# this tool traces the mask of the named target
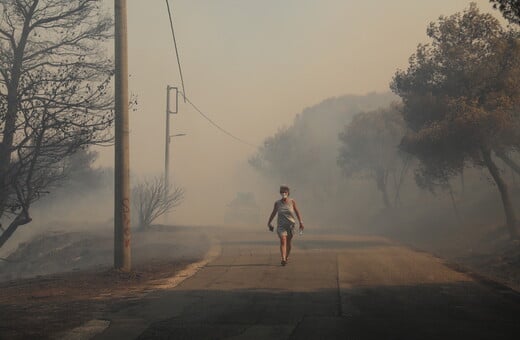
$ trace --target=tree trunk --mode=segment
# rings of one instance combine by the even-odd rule
[[[23,211],[14,219],[8,227],[0,236],[0,248],[2,247],[13,234],[17,229],[19,226],[24,225],[31,222],[32,220],[26,211]]]
[[[500,192],[504,210],[505,211],[507,226],[511,239],[518,239],[518,234],[516,226],[516,219],[507,185],[502,178],[500,172],[498,168],[492,159],[491,154],[491,150],[483,148],[481,150],[484,162],[495,182]]]
[[[8,195],[8,188],[10,180],[8,177],[9,168],[11,164],[12,145],[13,145],[19,101],[19,95],[18,90],[20,79],[22,73],[23,59],[29,35],[32,29],[30,23],[33,15],[38,5],[38,1],[34,1],[25,14],[25,20],[19,40],[11,52],[13,53],[12,64],[10,68],[10,79],[5,79],[7,90],[7,109],[5,113],[5,117],[4,128],[2,132],[2,140],[0,143],[0,217],[3,216]],[[14,34],[11,38],[15,39]]]
[[[461,172],[460,176],[461,186],[461,196],[464,196],[465,194],[465,182],[464,173],[464,169],[462,169]]]
[[[501,153],[496,153],[497,157],[498,157],[507,165],[513,170],[517,173],[520,174],[520,166],[510,158],[503,152],[499,152]]]
[[[390,202],[388,197],[387,186],[387,175],[385,171],[378,171],[376,175],[377,176],[376,180],[378,189],[381,191],[383,200],[384,203],[386,208],[390,208],[391,207]]]
[[[459,223],[462,223],[462,220],[458,209],[453,191],[451,184],[448,181],[447,183],[447,187],[448,185],[449,192],[451,199],[452,205],[456,218]]]
[[[400,196],[400,191],[404,182],[409,166],[411,157],[406,157],[405,161],[404,159],[402,168],[400,172],[399,179],[396,188],[394,199],[394,206],[400,205],[401,201]]]
[[[10,180],[8,175],[11,164],[11,157],[17,113],[17,107],[16,92],[13,96],[13,90],[11,90],[11,85],[8,88],[8,103],[6,112],[4,129],[2,132],[3,139],[0,143],[0,218],[2,217],[4,212],[9,193]]]

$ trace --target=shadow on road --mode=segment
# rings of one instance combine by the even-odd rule
[[[515,320],[520,310],[520,305],[517,299],[505,299],[502,294],[475,282],[460,282],[458,283],[432,284],[425,284],[410,286],[388,286],[358,287],[346,290],[342,294],[345,310],[349,309],[347,303],[352,307],[345,320],[351,333],[362,339],[520,339],[520,324]]]
[[[244,289],[235,291],[181,290],[168,293],[167,300],[173,303],[182,301],[183,309],[181,314],[154,323],[141,334],[139,339],[223,339],[238,336],[242,338],[331,339],[520,339],[520,325],[517,321],[520,310],[520,305],[505,299],[483,286],[474,282],[409,286],[357,287],[341,291],[341,304],[338,300],[338,291],[329,289],[312,292],[296,292],[287,287],[287,291],[273,291]]]

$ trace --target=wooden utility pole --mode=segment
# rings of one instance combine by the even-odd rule
[[[129,101],[128,92],[127,19],[126,0],[114,0],[115,18],[115,137],[115,191],[114,214],[114,267],[119,270],[126,271],[130,271],[131,267],[131,259],[130,242],[131,238],[130,223],[130,199],[129,176],[129,116],[128,111]]]

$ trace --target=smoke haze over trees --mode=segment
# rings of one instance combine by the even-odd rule
[[[342,144],[337,162],[347,177],[360,176],[374,181],[377,188],[381,193],[383,202],[387,209],[396,204],[399,197],[399,192],[404,179],[409,162],[409,156],[400,153],[398,147],[405,130],[404,123],[396,103],[388,107],[375,111],[357,114],[339,135]],[[394,196],[393,204],[392,204],[389,197],[389,187],[392,183]]]
[[[412,154],[420,160],[419,183],[446,182],[448,178],[461,173],[467,166],[487,167],[501,195],[510,236],[514,239],[518,236],[515,213],[508,186],[498,168],[493,154],[504,155],[511,151],[516,151],[520,145],[520,125],[518,109],[520,102],[520,44],[518,31],[503,29],[497,19],[487,13],[482,15],[473,3],[466,11],[447,17],[441,17],[438,22],[430,25],[427,32],[433,43],[420,45],[410,59],[410,65],[406,71],[398,71],[393,79],[392,88],[404,101],[403,115],[410,131],[402,141],[402,149]]]
[[[510,238],[516,238],[516,216],[518,210],[512,201],[519,198],[517,181],[519,132],[518,120],[520,68],[519,34],[515,29],[502,27],[493,15],[481,13],[472,3],[466,11],[446,17],[442,16],[426,28],[431,44],[420,44],[410,59],[407,71],[398,70],[391,84],[392,90],[401,97],[403,103],[390,104],[399,99],[389,95],[346,96],[328,99],[298,115],[292,126],[283,128],[266,140],[255,156],[250,159],[250,164],[262,174],[288,184],[315,224],[341,225],[375,228],[377,223],[393,224],[397,227],[414,226],[418,231],[430,226],[433,220],[446,226],[464,223],[500,223],[500,210],[505,214]],[[397,201],[392,210],[384,209]],[[390,183],[392,195],[387,191]]]
[[[464,23],[468,31],[463,34],[448,26],[460,24],[446,17],[428,27],[428,35],[440,44],[420,45],[410,64],[411,68],[422,66],[420,77],[415,77],[404,92],[341,96],[327,99],[302,111],[289,126],[283,127],[267,139],[248,162],[259,174],[278,184],[287,183],[310,224],[342,228],[355,226],[361,229],[391,215],[398,224],[405,219],[412,224],[444,213],[441,218],[452,218],[445,211],[453,206],[462,216],[471,214],[486,204],[492,212],[486,215],[493,223],[502,221],[495,214],[496,202],[500,203],[494,178],[502,178],[502,185],[508,188],[512,209],[507,208],[510,222],[515,220],[518,189],[512,169],[517,169],[516,128],[517,121],[508,115],[517,103],[515,97],[517,73],[517,33],[513,30],[500,28],[491,16],[486,16],[486,22],[472,25],[472,21],[482,18],[469,9]],[[53,56],[44,53],[41,66],[35,59],[21,75],[23,105],[19,105],[16,127],[21,134],[12,140],[31,147],[38,136],[46,136],[36,128],[44,126],[43,113],[63,124],[69,143],[65,149],[48,149],[49,153],[37,158],[27,155],[27,166],[18,163],[15,150],[10,155],[10,162],[0,164],[2,168],[7,164],[14,169],[25,168],[34,160],[40,169],[51,169],[57,172],[36,172],[53,180],[45,187],[31,184],[32,192],[22,193],[22,198],[51,192],[49,203],[41,201],[35,206],[43,208],[90,191],[100,181],[106,185],[98,195],[111,204],[111,169],[92,169],[93,154],[81,151],[77,156],[68,157],[87,145],[111,139],[104,128],[110,125],[110,100],[106,96],[106,84],[111,75],[109,60],[97,49],[110,35],[108,30],[96,31],[95,27],[106,28],[109,22],[94,4],[82,24],[93,25],[91,30],[81,30],[79,23],[76,30],[30,36],[26,46],[38,41],[51,44],[50,38],[63,37],[62,33],[73,34],[91,33],[78,46],[88,47],[87,59],[76,59],[54,64]],[[24,173],[17,182],[6,177],[9,172],[5,167],[2,192],[11,196],[2,203],[3,221],[16,215],[10,214],[9,203],[22,218],[29,217],[28,207],[34,208],[34,202],[19,204],[16,186],[7,191],[7,182],[23,186],[28,177]],[[194,167],[188,170],[206,181],[195,197],[204,198],[213,197],[205,192],[208,182],[222,184],[213,171]],[[2,133],[12,131],[7,128],[9,114],[8,83],[4,81],[1,88]],[[201,131],[201,150],[220,144]],[[97,1],[52,1],[63,6],[89,6]],[[420,152],[420,141],[439,146],[438,153]],[[491,152],[487,158],[478,148],[481,140],[490,141]],[[285,114],[279,99],[265,112]],[[72,101],[73,107],[59,106],[50,101],[65,98]],[[197,163],[179,158],[178,167],[190,168]],[[209,152],[201,157],[217,162],[228,163]],[[31,100],[31,96],[50,93],[53,97]],[[157,149],[157,144],[141,143],[147,147],[146,152]],[[10,41],[3,38],[1,48],[9,51]],[[57,75],[60,86],[45,81]],[[489,159],[494,163],[494,171],[490,173],[486,164]],[[481,39],[471,35],[491,32],[488,37]],[[22,2],[13,0],[2,2],[2,6]],[[403,107],[390,105],[403,98]],[[5,52],[2,61],[9,61],[10,53]],[[72,179],[63,181],[70,168]],[[395,76],[412,76],[403,70]],[[385,115],[389,119],[391,130],[385,125]],[[434,69],[440,64],[454,68]],[[32,88],[28,83],[31,78],[37,82]],[[460,147],[452,147],[461,140],[465,143]],[[197,131],[190,132],[189,138],[195,138]],[[99,40],[89,40],[98,32]],[[354,159],[365,162],[354,166]],[[436,124],[434,129],[428,130],[432,121]],[[406,125],[400,126],[398,114]],[[252,185],[246,192],[253,192],[256,188]],[[2,146],[9,140],[3,135]],[[363,130],[370,131],[370,136],[362,134]],[[261,212],[263,200],[257,209]],[[362,88],[352,91],[359,94]],[[477,55],[484,51],[485,57]],[[336,89],[332,93],[343,93]]]
[[[111,37],[112,19],[103,13],[100,1],[84,0],[32,1],[10,0],[0,2],[1,23],[0,28],[0,128],[2,138],[0,142],[0,218],[9,223],[0,236],[0,247],[4,244],[19,226],[31,222],[30,206],[65,176],[65,159],[85,146],[111,141],[108,129],[112,122],[112,97],[107,91],[113,71],[112,62],[106,57],[102,45]]]
[[[372,93],[364,96],[349,95],[328,99],[312,107],[306,109],[296,117],[292,126],[281,129],[275,134],[264,141],[263,145],[256,154],[250,160],[250,164],[264,176],[276,179],[281,183],[285,183],[291,187],[291,195],[297,197],[302,210],[315,216],[322,215],[320,223],[328,223],[339,224],[342,219],[352,217],[344,213],[340,206],[352,200],[352,189],[345,180],[337,163],[338,153],[340,146],[338,136],[346,124],[350,122],[353,116],[363,111],[369,111],[388,105],[397,98],[390,93],[382,94]],[[357,206],[353,201],[352,208]]]

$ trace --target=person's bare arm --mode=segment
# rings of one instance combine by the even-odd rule
[[[296,204],[295,200],[292,200],[294,210],[298,219],[299,223],[299,227],[302,231],[304,228],[303,221],[301,217],[301,215],[296,205]]]
[[[271,223],[277,212],[276,206],[276,202],[275,202],[272,213],[271,214],[268,221],[268,227],[270,231],[273,231],[274,228]]]

